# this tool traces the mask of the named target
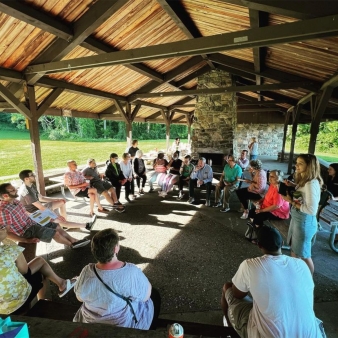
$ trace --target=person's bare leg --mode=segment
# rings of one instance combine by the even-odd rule
[[[59,200],[57,201],[53,201],[52,204],[52,209],[54,210],[59,209],[59,211],[60,215],[66,219],[67,219],[66,204],[64,201],[65,200]]]
[[[54,240],[59,243],[67,245],[69,245],[69,246],[78,241],[77,239],[71,236],[58,225],[56,229],[56,233],[54,237]]]
[[[108,192],[109,192],[111,197],[114,202],[114,203],[118,202],[118,201],[115,189],[113,187],[109,189]]]
[[[94,214],[94,210],[95,196],[97,194],[91,193],[88,192],[88,194],[90,201],[90,214],[92,215]]]
[[[229,283],[225,283],[222,290],[221,305],[222,310],[225,317],[227,321],[228,325],[228,326],[232,326],[228,316],[228,304],[225,298],[225,294],[228,289],[233,287],[231,282],[227,282]]]
[[[112,198],[106,189],[103,193],[102,191],[102,195],[104,196],[108,203],[111,203],[109,204],[114,205],[114,202]]]
[[[59,224],[63,227],[72,228],[85,228],[86,226],[86,224],[85,223],[81,223],[71,222],[67,221]]]
[[[95,201],[97,205],[98,209],[102,210],[103,208],[100,202],[100,195],[96,193],[95,194]]]
[[[37,257],[28,263],[28,266],[33,274],[39,271],[45,278],[44,283],[45,284],[46,280],[47,279],[51,281],[58,286],[59,290],[61,291],[65,289],[66,285],[66,280],[65,280],[61,278],[57,275],[56,274],[47,262],[41,257]],[[44,284],[44,287],[39,291],[38,296],[39,299],[43,299],[45,294],[45,286]]]

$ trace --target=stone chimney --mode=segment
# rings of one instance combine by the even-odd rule
[[[214,164],[222,164],[223,158],[223,154],[237,154],[237,139],[236,135],[237,125],[236,94],[234,92],[215,95],[199,95],[197,100],[193,125],[192,140],[192,156],[196,157],[203,156],[212,160]],[[221,70],[213,70],[198,78],[198,89],[202,89],[233,86],[234,82],[230,74]],[[217,162],[221,161],[221,163],[214,163]]]

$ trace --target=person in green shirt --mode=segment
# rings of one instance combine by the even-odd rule
[[[182,199],[184,195],[183,190],[183,186],[184,184],[188,184],[189,185],[190,176],[192,172],[194,169],[194,165],[190,163],[191,157],[190,155],[186,155],[184,158],[184,160],[180,169],[179,188],[179,195],[177,199],[180,200]]]
[[[227,212],[230,210],[229,203],[230,196],[232,192],[239,188],[239,180],[242,175],[242,170],[240,166],[236,163],[237,159],[232,155],[230,155],[225,158],[226,160],[226,165],[225,165],[219,182],[216,186],[215,195],[215,203],[214,207],[224,207],[219,211],[223,212]],[[221,193],[223,190],[223,203],[221,200]]]

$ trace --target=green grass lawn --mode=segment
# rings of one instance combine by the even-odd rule
[[[120,156],[126,149],[126,141],[121,142],[109,141],[92,142],[88,141],[59,141],[41,140],[43,170],[66,167],[67,160],[72,159],[76,160],[79,165],[83,165],[89,157],[95,158],[96,162],[103,162],[109,158],[110,153],[115,152]],[[29,168],[34,168],[31,153],[31,147],[29,134],[27,132],[0,130],[0,159],[2,164],[0,168],[0,177],[3,176],[17,175],[21,170]],[[166,147],[166,140],[141,140],[138,147],[144,152],[157,149],[163,151]],[[186,139],[181,142],[187,143]],[[170,145],[172,144],[173,140],[171,140]]]

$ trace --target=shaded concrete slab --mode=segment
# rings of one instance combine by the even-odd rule
[[[98,214],[98,220],[91,234],[86,231],[68,231],[77,238],[91,237],[96,231],[109,227],[116,229],[121,237],[121,249],[119,258],[137,264],[145,273],[153,285],[159,289],[163,300],[161,314],[165,316],[181,316],[186,313],[187,318],[210,320],[209,324],[221,325],[220,295],[223,284],[231,279],[240,264],[244,259],[261,255],[259,249],[245,240],[243,235],[246,228],[246,221],[240,219],[240,214],[236,211],[239,207],[239,202],[234,194],[231,200],[231,211],[225,214],[220,212],[218,208],[208,208],[203,205],[205,194],[196,190],[196,205],[189,205],[186,200],[176,201],[177,191],[170,192],[165,200],[161,199],[156,192],[143,195],[134,202],[127,205],[126,213],[119,214],[112,210],[108,215]],[[317,316],[323,320],[327,331],[334,332],[337,326],[332,319],[332,310],[337,306],[338,296],[337,255],[327,245],[328,234],[324,232],[318,234],[317,242],[313,249],[313,254],[316,271],[314,277],[316,286],[315,293],[316,311],[318,304],[329,304],[330,306],[320,305]],[[84,265],[95,261],[91,255],[89,246],[73,250],[53,242],[49,244],[38,244],[38,253],[46,256],[57,273],[68,278],[80,273]],[[77,202],[67,202],[68,220],[85,222],[89,220],[89,205]],[[73,292],[58,300],[56,287],[52,284],[51,289],[53,300],[80,306]],[[280,163],[273,159],[264,159],[264,168],[286,170],[286,164]],[[189,320],[182,316],[182,320]]]

